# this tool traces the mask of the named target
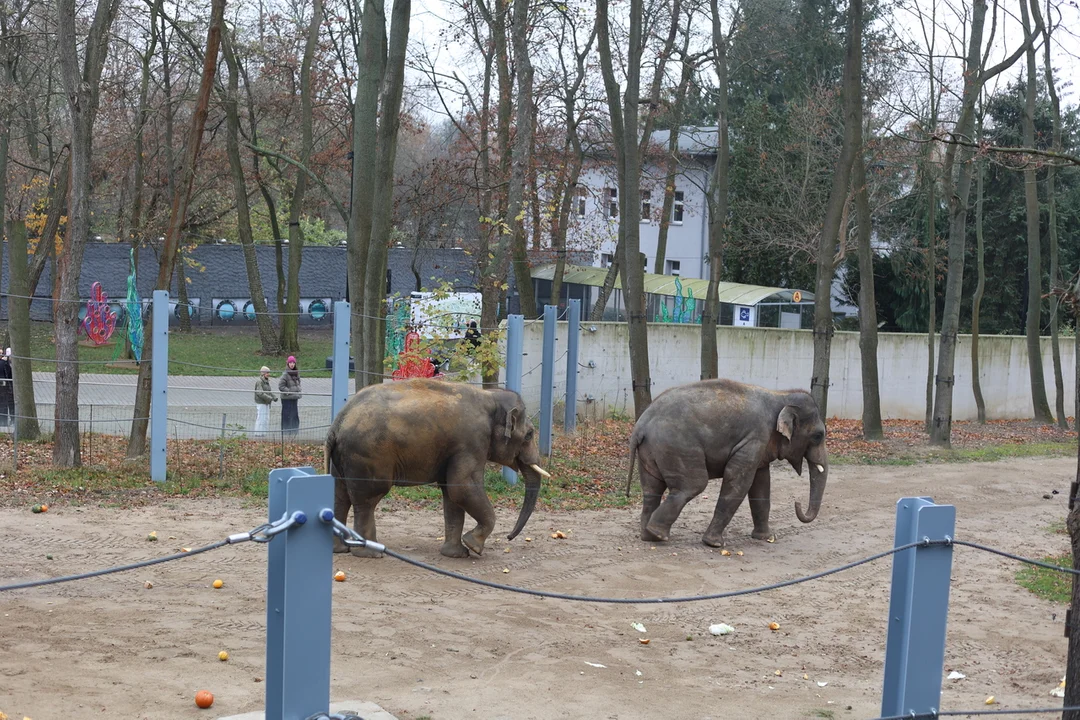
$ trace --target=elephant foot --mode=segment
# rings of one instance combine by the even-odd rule
[[[477,539],[471,531],[463,536],[461,541],[463,545],[477,555],[482,555],[484,548],[484,541]]]
[[[725,544],[723,534],[712,535],[707,533],[702,536],[702,542],[707,546],[715,548],[723,548]]]
[[[361,558],[382,558],[384,553],[365,547],[353,547],[348,549],[352,555]]]
[[[465,558],[469,557],[469,549],[467,548],[459,542],[445,542],[440,549],[440,554],[447,557],[456,558]]]
[[[774,534],[769,530],[761,531],[755,530],[751,532],[751,537],[756,540],[762,540],[770,543],[774,543],[776,539]]]
[[[333,543],[333,553],[342,553],[349,552],[350,548],[344,544],[341,538],[335,536]]]
[[[654,541],[663,542],[668,540],[670,536],[669,531],[658,526],[650,524],[643,529],[641,537],[645,541]]]

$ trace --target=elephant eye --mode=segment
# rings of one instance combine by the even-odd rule
[[[526,442],[531,441],[534,435],[534,430],[531,429],[527,431],[526,436]]]
[[[824,433],[820,431],[816,431],[812,436],[812,441],[816,444],[821,443],[824,438]]]

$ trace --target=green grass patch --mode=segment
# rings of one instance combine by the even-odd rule
[[[253,377],[258,376],[258,368],[265,364],[270,367],[275,376],[284,370],[284,358],[289,354],[295,355],[302,373],[320,372],[320,376],[328,376],[329,371],[325,370],[326,357],[332,354],[332,340],[331,327],[299,330],[300,351],[282,354],[276,357],[261,355],[259,335],[254,328],[193,329],[190,333],[181,332],[178,327],[170,329],[169,338],[170,375],[204,376],[233,374],[214,368],[233,368],[249,371]],[[55,346],[53,342],[53,324],[36,322],[31,326],[31,357],[42,360],[33,362],[34,372],[55,372]],[[116,345],[103,347],[79,347],[79,359],[96,363],[82,367],[84,372],[114,374],[137,374],[137,368],[111,368],[104,364],[112,360],[118,353]],[[118,332],[113,338],[114,342],[124,343]]]
[[[1016,573],[1016,582],[1040,598],[1054,602],[1064,604],[1070,603],[1072,590],[1072,575],[1037,566],[1026,565]],[[1062,555],[1045,557],[1041,561],[1060,566],[1072,568],[1072,561],[1071,552]]]

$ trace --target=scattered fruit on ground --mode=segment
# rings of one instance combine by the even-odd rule
[[[228,653],[227,652],[223,650],[224,651],[220,651],[218,655],[218,659],[222,661],[227,661],[229,657]]]
[[[200,708],[205,709],[211,707],[214,701],[214,696],[209,690],[199,690],[195,696],[196,705]]]
[[[646,638],[639,638],[639,643],[643,645],[647,645],[650,643],[650,639]]]
[[[776,631],[780,629],[780,625],[779,624],[775,622],[771,622],[768,626],[770,630]]]
[[[222,588],[223,586],[223,581],[220,579],[215,579],[212,584],[213,588],[218,589]]]
[[[48,511],[48,504],[37,504],[39,505],[34,505],[31,509],[33,513],[42,513]]]
[[[337,571],[334,576],[335,581],[342,582],[346,579],[346,574],[342,571]]]
[[[557,531],[550,536],[554,539],[564,539],[567,537],[566,534],[561,531]]]
[[[156,531],[149,533],[147,537],[147,540],[153,542],[153,541],[157,541],[157,536]]]
[[[151,581],[146,581],[143,586],[147,589],[152,589],[153,585]]]

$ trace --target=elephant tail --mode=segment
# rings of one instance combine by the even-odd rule
[[[331,456],[332,450],[336,442],[336,436],[332,429],[328,432],[324,447],[324,474],[332,474],[332,465]]]
[[[630,441],[630,459],[628,475],[626,487],[626,496],[629,497],[634,471],[635,462],[637,458],[637,450],[642,440],[636,432],[632,434]]]

